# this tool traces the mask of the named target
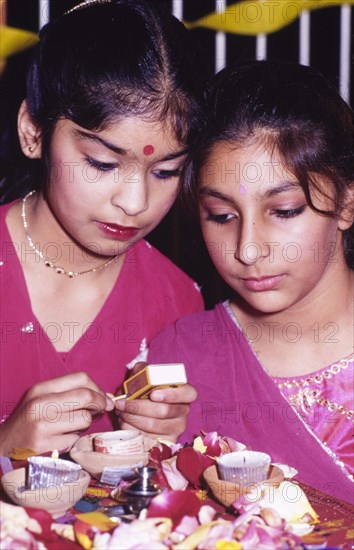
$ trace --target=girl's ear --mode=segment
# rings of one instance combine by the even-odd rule
[[[353,224],[354,220],[354,180],[349,188],[347,188],[344,203],[338,222],[338,228],[343,231],[347,230]]]
[[[42,147],[41,140],[41,131],[40,129],[31,116],[28,109],[27,101],[25,99],[20,106],[18,117],[18,132],[21,149],[26,156],[31,159],[37,159],[41,157],[41,151]]]

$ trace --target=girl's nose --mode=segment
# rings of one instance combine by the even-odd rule
[[[270,251],[269,245],[261,226],[254,221],[250,222],[241,222],[238,235],[237,235],[235,251],[235,259],[245,264],[250,265],[254,264],[261,259],[268,256]]]
[[[121,174],[115,191],[112,197],[111,201],[113,205],[120,208],[129,216],[135,216],[144,212],[148,209],[148,185],[143,174],[136,172],[138,173],[127,175]]]

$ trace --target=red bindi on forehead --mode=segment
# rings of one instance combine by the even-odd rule
[[[143,150],[143,153],[148,156],[149,155],[150,155],[154,153],[154,149],[153,145],[146,145]]]

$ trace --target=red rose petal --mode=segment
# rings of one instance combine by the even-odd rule
[[[192,491],[166,491],[153,498],[149,506],[147,514],[147,518],[160,517],[167,517],[172,519],[175,528],[181,521],[184,516],[197,516],[203,503]]]

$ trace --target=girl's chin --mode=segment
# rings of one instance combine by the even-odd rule
[[[274,295],[273,297],[269,295],[266,297],[262,292],[262,297],[258,296],[257,299],[250,299],[249,296],[245,297],[235,291],[235,297],[231,300],[235,305],[236,307],[240,307],[249,313],[256,316],[265,315],[270,315],[280,313],[286,310],[290,307],[290,303],[285,303],[279,300],[274,300]]]

